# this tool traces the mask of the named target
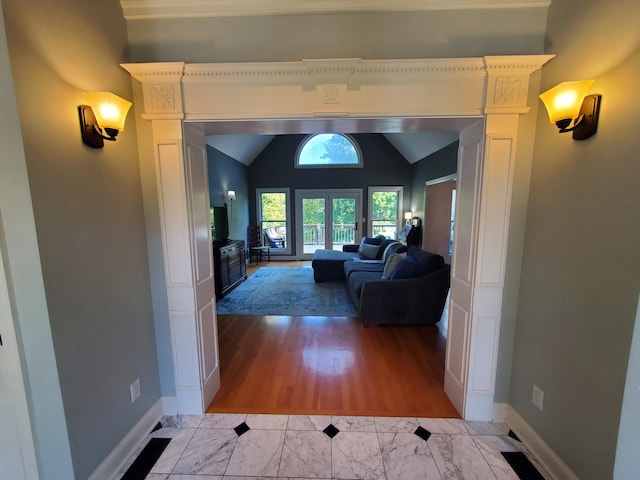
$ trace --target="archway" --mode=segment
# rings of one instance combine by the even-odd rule
[[[194,198],[194,165],[202,164],[204,130],[200,122],[216,122],[220,133],[231,133],[228,129],[241,128],[243,133],[314,133],[314,129],[354,132],[377,124],[392,128],[414,129],[420,124],[424,129],[444,121],[456,125],[461,135],[459,160],[458,215],[453,267],[445,389],[464,419],[492,420],[514,161],[517,143],[519,115],[529,111],[526,102],[530,75],[552,57],[548,56],[512,56],[458,59],[370,61],[355,59],[246,64],[208,64],[160,63],[123,65],[142,84],[143,118],[152,122],[152,136],[140,139],[142,152],[152,150],[158,185],[164,258],[176,391],[176,410],[181,413],[202,413],[214,395],[217,347],[203,332],[215,331],[215,314],[198,297],[204,294],[197,243],[198,221],[190,203]],[[335,123],[345,126],[336,130]]]

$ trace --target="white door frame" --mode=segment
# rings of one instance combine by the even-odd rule
[[[153,126],[153,141],[139,136],[141,156],[153,142],[153,156],[162,155],[162,149],[177,148],[175,131],[182,122],[213,122],[236,133],[258,133],[265,125],[289,134],[295,124],[299,133],[316,133],[330,131],[354,131],[365,121],[370,133],[372,124],[389,125],[385,120],[393,119],[393,124],[420,123],[425,130],[446,121],[461,131],[475,119],[484,118],[484,148],[481,154],[480,194],[477,199],[477,224],[473,227],[477,234],[472,271],[475,281],[470,304],[469,331],[460,350],[464,353],[464,399],[455,404],[464,419],[491,420],[494,414],[493,408],[510,210],[513,166],[517,144],[519,115],[529,112],[527,104],[530,75],[553,57],[549,54],[448,59],[387,60],[335,59],[264,63],[189,64],[174,62],[122,65],[142,86],[134,85],[136,107]],[[177,222],[185,239],[192,234],[186,215],[185,199],[171,209],[185,221]],[[173,360],[197,376],[200,367],[196,358],[187,356]],[[199,338],[181,338],[188,329],[171,332],[173,342],[179,337],[197,347]],[[490,318],[492,325],[491,336],[482,332],[482,320]],[[193,268],[191,258],[183,257],[186,275]],[[177,265],[168,253],[165,245],[165,264]],[[202,409],[201,405],[191,404],[190,411]],[[163,239],[177,232],[163,231]],[[166,179],[158,176],[158,183],[161,188]],[[174,287],[167,277],[167,292]]]
[[[2,251],[0,247],[0,333],[1,337],[0,354],[0,419],[2,419],[2,428],[0,428],[0,478],[9,478],[17,480],[38,478],[38,471],[24,382],[8,289],[8,283],[3,262]]]

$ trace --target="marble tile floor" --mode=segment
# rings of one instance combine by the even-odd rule
[[[519,477],[500,452],[523,452],[534,466],[535,460],[521,443],[508,434],[508,427],[503,424],[446,419],[288,415],[206,414],[201,416],[168,417],[163,420],[162,427],[150,434],[150,438],[172,438],[146,477],[147,480],[179,480],[320,479],[411,480],[415,479],[514,480],[533,477]],[[139,454],[134,451],[129,464],[124,466],[123,474]]]

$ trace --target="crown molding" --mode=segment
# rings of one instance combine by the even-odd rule
[[[120,0],[124,16],[127,20],[161,18],[214,17],[306,14],[371,12],[408,12],[438,10],[486,9],[517,8],[547,8],[552,0],[384,0],[325,0],[321,2],[317,0]]]

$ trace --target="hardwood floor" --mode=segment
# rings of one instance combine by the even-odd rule
[[[213,413],[228,413],[233,412],[332,415],[356,415],[434,417],[460,417],[444,393],[443,386],[445,345],[444,326],[422,327],[363,327],[357,317],[220,316],[218,322],[221,374],[221,388],[206,412]],[[280,262],[272,262],[269,266],[281,266]]]

